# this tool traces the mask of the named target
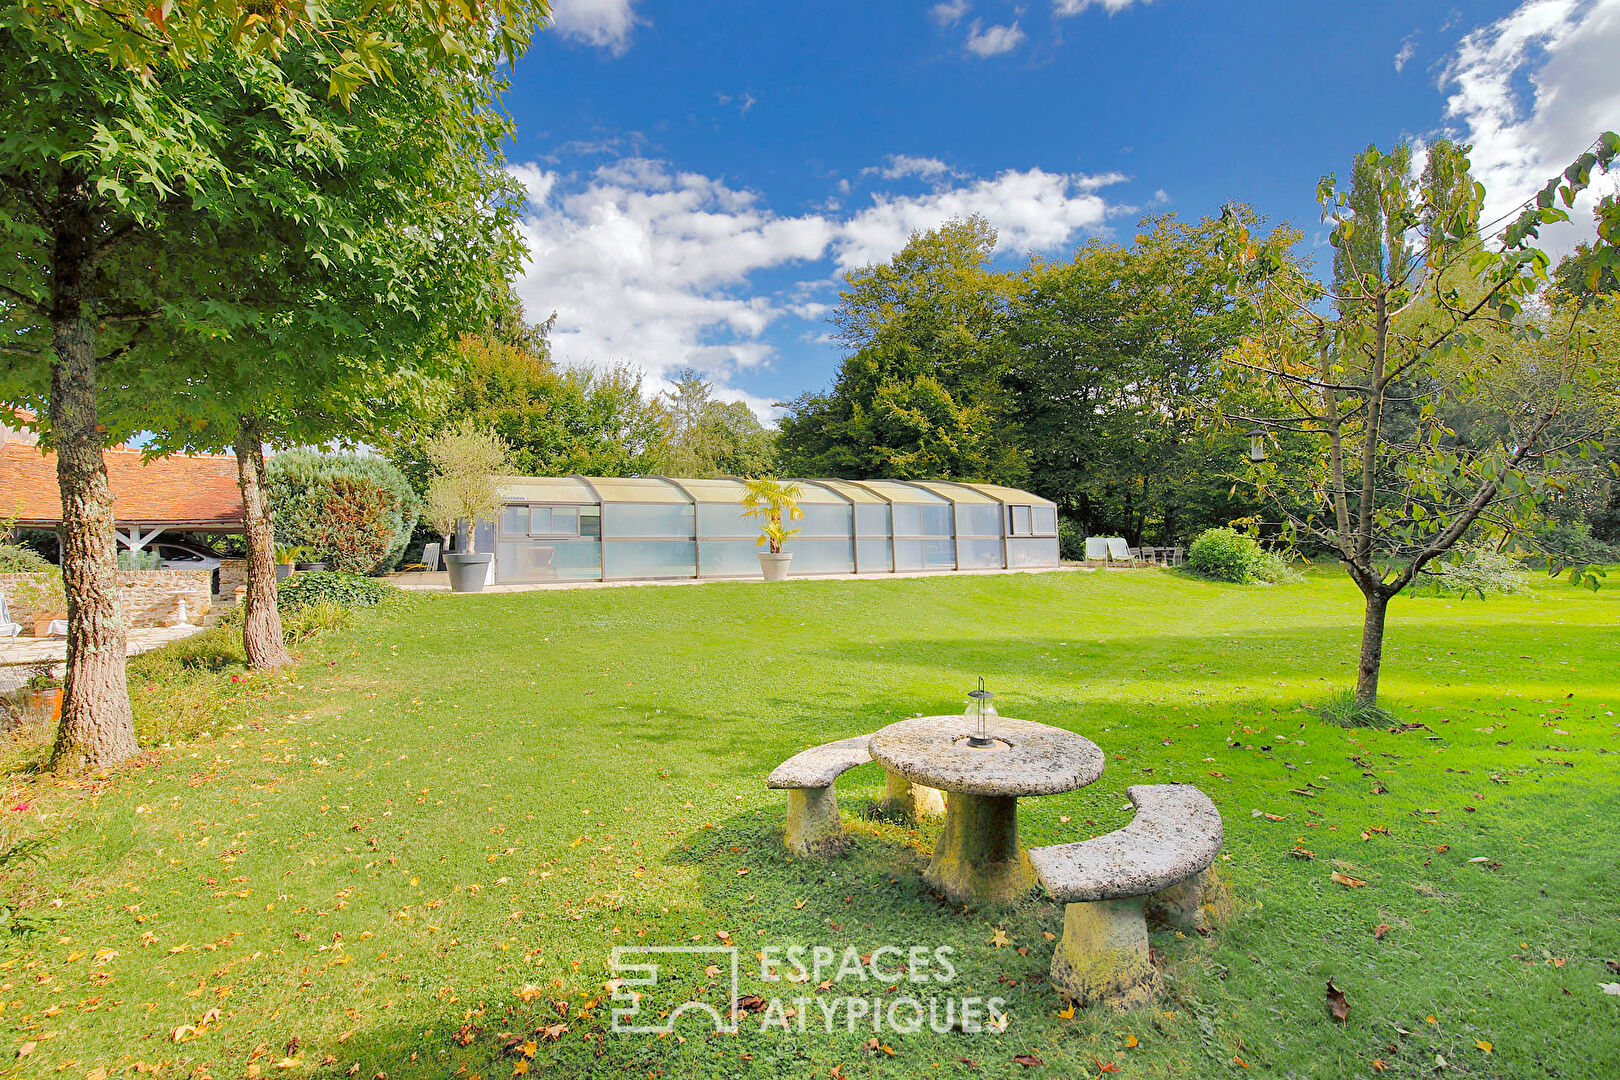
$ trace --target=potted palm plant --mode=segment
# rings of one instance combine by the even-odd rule
[[[781,550],[785,541],[800,530],[787,527],[786,523],[804,517],[796,502],[803,492],[799,484],[763,477],[744,480],[745,494],[742,501],[743,515],[748,518],[762,521],[760,537],[756,541],[756,546],[768,546],[768,550],[757,553],[765,581],[783,581],[787,576],[792,554]]]
[[[427,455],[435,471],[425,494],[426,513],[435,526],[447,534],[462,525],[467,542],[461,550],[444,553],[453,592],[479,592],[485,583],[493,553],[476,551],[476,527],[479,522],[495,522],[502,508],[496,478],[509,470],[509,450],[505,442],[492,433],[477,430],[468,420],[438,436],[427,448]]]

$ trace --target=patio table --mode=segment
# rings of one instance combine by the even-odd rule
[[[1092,741],[1063,729],[1006,717],[998,718],[989,730],[998,745],[990,749],[972,748],[965,741],[973,733],[972,722],[963,715],[913,718],[887,726],[871,736],[868,746],[871,756],[889,770],[920,784],[948,792],[944,829],[924,878],[951,901],[1007,904],[1036,887],[1036,879],[1027,854],[1018,841],[1017,799],[1076,790],[1098,780],[1104,768],[1104,754]]]

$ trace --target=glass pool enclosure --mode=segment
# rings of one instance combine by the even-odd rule
[[[499,583],[696,578],[759,578],[759,522],[742,517],[743,484],[736,479],[596,478],[507,478],[499,484],[504,505],[497,523],[478,526],[477,550],[495,552],[490,581]],[[1003,486],[940,481],[848,480],[792,480],[800,486],[798,532],[785,543],[793,576],[1057,567],[1059,561],[1056,504],[1032,494]]]

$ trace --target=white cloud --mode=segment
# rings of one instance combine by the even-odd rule
[[[1053,0],[1054,15],[1061,17],[1077,16],[1092,7],[1102,7],[1111,15],[1128,8],[1139,2],[1148,4],[1152,0]]]
[[[1441,77],[1441,87],[1451,89],[1446,114],[1462,126],[1461,137],[1473,145],[1473,170],[1488,190],[1485,219],[1490,222],[1507,213],[1580,155],[1601,131],[1613,128],[1620,117],[1620,79],[1616,78],[1616,57],[1620,55],[1620,0],[1527,0],[1513,13],[1466,36]],[[1576,225],[1543,232],[1551,247],[1564,251],[1590,233],[1590,193],[1572,212]],[[1593,183],[1601,191],[1615,191],[1618,185],[1613,175]]]
[[[965,46],[968,51],[980,57],[990,57],[1006,53],[1016,49],[1027,37],[1015,21],[1012,25],[993,25],[984,27],[981,20],[974,20],[970,27]]]
[[[1416,42],[1409,39],[1404,41],[1401,48],[1395,56],[1393,62],[1396,72],[1400,73],[1415,54],[1417,47]]]
[[[1058,249],[1099,226],[1115,208],[1096,192],[1121,177],[1016,170],[915,196],[874,195],[869,206],[853,212],[824,211],[789,217],[768,210],[756,194],[700,174],[675,172],[665,162],[628,157],[573,178],[530,164],[511,168],[530,196],[522,226],[530,257],[516,288],[533,318],[559,313],[552,339],[558,361],[572,366],[630,361],[660,385],[664,374],[691,364],[725,387],[736,372],[772,361],[768,332],[774,322],[792,316],[813,321],[825,317],[834,272],[889,258],[911,234],[972,213],[981,213],[999,230],[1002,253]],[[755,284],[755,274],[774,273],[777,288]],[[779,275],[795,273],[798,279],[782,284]],[[769,404],[750,400],[759,411]]]
[[[971,8],[970,0],[946,0],[948,1],[935,4],[930,10],[930,17],[942,27],[952,26],[961,20]]]
[[[912,234],[975,213],[983,214],[999,232],[997,251],[1005,253],[1055,249],[1068,243],[1078,231],[1100,227],[1111,207],[1094,190],[1123,178],[1115,174],[1105,177],[1052,173],[1036,168],[1024,172],[1008,171],[995,178],[914,197],[874,196],[874,204],[845,222],[834,245],[836,263],[844,270],[888,259]]]
[[[960,175],[942,160],[936,158],[901,154],[892,154],[887,157],[885,165],[870,167],[862,170],[862,175],[876,175],[884,179],[891,180],[914,177],[929,181],[937,181],[947,177]]]
[[[622,55],[628,50],[632,29],[640,22],[633,9],[634,0],[552,0],[552,27],[565,37],[609,50],[615,55]]]

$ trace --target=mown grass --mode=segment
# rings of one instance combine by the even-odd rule
[[[162,1064],[166,1076],[511,1076],[532,1037],[537,1076],[751,1076],[1127,1076],[1611,1076],[1620,1054],[1620,999],[1600,992],[1620,954],[1616,816],[1620,811],[1620,594],[1541,585],[1525,598],[1397,600],[1391,614],[1383,703],[1407,730],[1340,729],[1314,710],[1353,678],[1359,597],[1331,572],[1272,589],[1226,586],[1149,572],[657,588],[444,598],[359,616],[350,627],[306,643],[300,668],[275,677],[186,665],[136,687],[144,732],[173,732],[171,748],[73,785],[18,772],[0,805],[12,835],[49,837],[46,860],[5,870],[4,896],[51,924],[4,944],[0,982],[8,1040],[0,1065],[20,1076],[112,1074]],[[1212,937],[1154,933],[1165,985],[1151,1008],[1066,1014],[1044,978],[1062,909],[1035,899],[1010,912],[962,911],[930,897],[917,875],[934,833],[872,814],[882,774],[864,766],[839,782],[853,846],[829,864],[788,859],[779,842],[784,800],[762,777],[793,751],[919,712],[952,711],[981,672],[1007,714],[1073,728],[1108,752],[1104,778],[1083,791],[1022,802],[1025,842],[1059,843],[1121,826],[1124,787],[1136,782],[1196,782],[1221,806],[1235,913]],[[717,944],[721,932],[751,958],[763,946],[954,947],[957,974],[944,993],[1005,998],[1007,1030],[974,1034],[764,1031],[655,1038],[607,1032],[609,957],[615,944]],[[826,991],[892,999],[910,988],[845,980]],[[1331,1021],[1323,1001],[1329,977],[1349,995],[1348,1021]],[[711,975],[682,969],[678,992],[718,993]],[[744,994],[816,994],[744,975]]]

